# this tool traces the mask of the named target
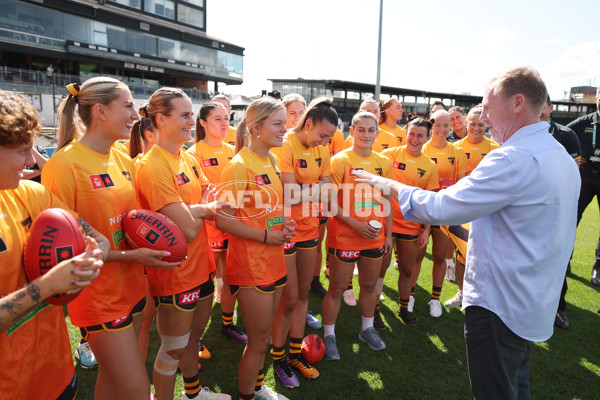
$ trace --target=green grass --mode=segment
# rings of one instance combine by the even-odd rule
[[[332,362],[322,361],[316,365],[322,375],[316,381],[309,381],[302,378],[300,387],[290,391],[275,381],[269,356],[266,360],[266,383],[291,399],[471,399],[467,370],[463,329],[464,314],[460,311],[444,309],[444,315],[438,320],[428,317],[428,302],[431,289],[431,259],[426,256],[416,292],[415,314],[420,322],[416,328],[405,327],[397,316],[397,270],[391,266],[386,277],[384,291],[386,298],[380,309],[389,329],[380,334],[387,344],[387,350],[380,352],[373,352],[357,338],[360,322],[360,308],[342,305],[335,332],[342,361]],[[593,204],[585,214],[578,231],[574,256],[572,262],[572,273],[568,278],[567,311],[573,327],[568,331],[556,329],[552,339],[535,345],[530,363],[531,396],[535,399],[600,399],[600,349],[598,345],[600,316],[596,311],[600,306],[599,291],[588,282],[598,235],[598,210]],[[244,346],[220,334],[220,306],[216,304],[203,340],[212,353],[212,359],[203,360],[200,375],[201,384],[232,395],[237,400],[237,365]],[[76,366],[79,379],[79,399],[92,399],[97,371],[84,370]],[[148,372],[151,377],[153,359],[160,342],[153,326],[147,366]],[[457,289],[456,284],[445,282],[442,294],[442,303],[453,296]],[[311,294],[309,307],[320,320],[320,299]],[[77,347],[79,330],[69,325],[73,350]],[[182,377],[177,375],[177,393],[182,390]],[[306,333],[323,333],[307,328]],[[322,281],[326,287],[328,280],[322,277]]]

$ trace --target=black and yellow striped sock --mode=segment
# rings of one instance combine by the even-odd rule
[[[294,338],[290,337],[290,347],[289,352],[290,358],[297,358],[301,356],[301,354],[302,338]]]
[[[228,326],[233,324],[233,312],[231,313],[227,313],[223,312],[222,315],[222,320],[223,326]]]
[[[199,381],[199,375],[195,375],[197,376],[189,377],[183,377],[184,385],[184,391],[186,395],[189,399],[193,399],[199,392],[201,388]]]
[[[279,347],[273,346],[270,352],[270,353],[272,357],[273,361],[277,361],[282,360],[285,356],[285,351],[284,347]]]
[[[261,388],[264,384],[264,368],[259,371],[255,388],[255,391],[257,391],[261,389]]]
[[[379,307],[379,302],[377,305],[376,303],[375,310],[376,313],[379,312],[380,308]]]
[[[239,400],[254,400],[254,394],[244,394],[240,393],[239,396]]]
[[[399,299],[399,301],[400,311],[409,309],[408,308],[408,299]]]
[[[415,287],[411,287],[410,292],[410,296],[411,296],[415,297]]]
[[[440,301],[439,300],[442,289],[442,287],[439,287],[433,286],[432,289],[431,299]]]
[[[346,289],[347,290],[352,290],[353,288],[353,282],[351,278],[350,281]]]

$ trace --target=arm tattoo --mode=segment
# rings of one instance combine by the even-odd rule
[[[103,254],[103,260],[106,260],[111,249],[109,241],[101,234],[91,226],[91,225],[81,218],[78,218],[78,220],[87,235],[95,239],[97,243],[99,248]]]
[[[27,292],[35,303],[37,303],[41,302],[42,298],[41,297],[40,290],[34,283],[30,283],[26,285],[27,291],[26,289]]]
[[[0,300],[0,310],[6,310],[10,315],[14,316],[18,314],[17,311],[22,309],[22,305],[17,302],[22,299],[27,295],[23,292],[21,292],[16,294],[13,298],[7,298]]]

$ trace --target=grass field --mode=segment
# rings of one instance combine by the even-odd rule
[[[269,356],[266,362],[266,383],[291,399],[471,399],[467,370],[463,329],[464,314],[460,311],[444,309],[444,314],[439,320],[428,317],[428,304],[431,288],[431,259],[426,257],[416,292],[415,316],[419,319],[419,325],[413,328],[405,326],[395,314],[398,309],[396,284],[399,272],[392,266],[388,271],[384,288],[386,299],[381,308],[382,315],[389,328],[380,335],[387,344],[387,349],[381,352],[373,352],[356,337],[360,327],[360,307],[351,308],[343,304],[336,326],[336,333],[341,360],[334,362],[322,361],[316,365],[321,375],[316,381],[301,379],[301,386],[293,390],[282,387],[274,378]],[[549,341],[535,344],[530,362],[531,372],[531,395],[533,399],[600,399],[600,315],[596,313],[600,305],[600,294],[589,282],[598,233],[598,209],[589,207],[578,230],[571,274],[568,278],[567,311],[572,327],[567,331],[557,329]],[[221,317],[219,304],[215,306],[203,340],[212,353],[212,359],[202,360],[200,382],[216,391],[228,393],[237,400],[237,365],[244,346],[220,334]],[[93,399],[96,371],[84,370],[76,366],[79,382],[78,399]],[[153,326],[147,366],[148,372],[151,377],[154,356],[160,342]],[[457,289],[456,284],[445,282],[442,294],[442,303],[454,295]],[[320,300],[311,293],[308,306],[320,320]],[[69,325],[73,350],[78,346],[79,330]],[[177,393],[182,391],[182,377],[177,375]],[[323,333],[307,328],[306,333]],[[328,284],[327,278],[322,278],[324,285]]]

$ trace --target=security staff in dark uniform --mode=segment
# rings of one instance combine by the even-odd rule
[[[549,122],[550,126],[549,131],[553,136],[566,150],[573,159],[579,164],[582,153],[582,148],[576,133],[571,129],[559,124],[558,124],[550,119],[550,115],[553,111],[553,107],[549,95],[541,112],[540,120]],[[562,329],[570,329],[570,323],[566,314],[566,303],[565,298],[568,287],[567,284],[566,276],[565,276],[555,320],[555,326]]]
[[[578,206],[577,224],[579,222],[583,213],[595,196],[597,196],[597,200],[600,208],[600,128],[599,124],[600,120],[600,86],[596,93],[596,102],[598,111],[576,119],[566,126],[575,131],[580,141],[582,149],[582,154],[580,162],[580,170],[582,182]],[[591,278],[591,283],[596,286],[600,286],[600,238],[599,243],[596,249],[596,260],[592,269]]]

